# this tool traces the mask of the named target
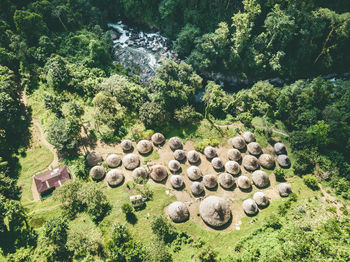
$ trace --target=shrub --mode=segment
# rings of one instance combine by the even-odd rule
[[[318,182],[317,178],[312,174],[308,174],[308,175],[303,176],[303,180],[306,186],[313,190],[317,190],[319,189]]]
[[[276,230],[281,228],[282,226],[282,224],[280,220],[277,216],[273,215],[271,215],[266,221],[264,225],[267,228],[272,228]]]
[[[152,220],[151,225],[152,230],[159,240],[161,240],[165,243],[171,243],[175,239],[177,234],[176,233],[174,230],[174,227],[169,223],[165,217],[161,216],[157,216]]]
[[[253,118],[252,114],[248,112],[243,112],[245,113],[241,113],[237,116],[237,120],[244,124],[246,126],[251,126],[251,125]]]
[[[213,262],[217,261],[217,254],[212,248],[208,247],[205,248],[200,250],[198,254],[197,255],[197,261],[204,262]]]
[[[274,172],[275,176],[277,181],[285,181],[285,170],[281,168],[276,168]]]
[[[196,150],[203,153],[203,152],[205,148],[205,147],[209,146],[213,146],[214,147],[218,145],[219,145],[219,141],[217,139],[213,138],[208,138],[210,139],[205,139],[195,143],[194,147],[195,149]]]
[[[132,214],[134,210],[132,206],[128,203],[124,203],[121,208],[123,213],[127,216]]]

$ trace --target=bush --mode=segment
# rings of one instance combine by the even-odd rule
[[[205,147],[209,146],[213,146],[214,147],[218,145],[219,145],[219,141],[218,140],[213,138],[208,138],[210,139],[205,139],[195,143],[194,147],[195,149],[196,150],[203,153],[203,152],[205,148]]]
[[[275,176],[277,181],[282,182],[280,181],[285,181],[285,170],[281,168],[276,168],[274,172]]]
[[[253,118],[252,114],[248,112],[243,112],[245,113],[241,113],[237,116],[237,120],[244,124],[246,126],[251,126],[251,121],[252,123]]]
[[[208,247],[205,248],[200,250],[198,254],[197,255],[197,261],[204,262],[213,262],[217,261],[217,254],[212,248]]]
[[[303,176],[303,180],[306,186],[313,190],[318,190],[319,188],[318,183],[318,179],[314,176],[316,175],[310,174]]]
[[[153,232],[157,237],[157,238],[165,243],[169,243],[173,242],[177,235],[175,231],[174,232],[174,227],[169,223],[165,217],[161,216],[158,216],[154,218],[151,223],[151,227]]]
[[[272,228],[276,230],[281,228],[282,226],[282,224],[280,220],[277,216],[273,215],[271,215],[266,221],[264,225],[264,227],[268,228]]]
[[[131,215],[131,213],[132,215],[134,210],[133,207],[128,203],[124,203],[121,208],[123,213],[127,216]]]

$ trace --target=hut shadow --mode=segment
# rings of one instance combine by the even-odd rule
[[[205,196],[206,194],[204,189],[203,192],[199,194],[194,195],[191,191],[191,194],[196,198],[200,198]]]
[[[144,154],[139,152],[140,155],[144,157],[146,157],[150,156],[153,152],[154,151],[152,146],[152,150],[149,152]]]
[[[270,200],[266,206],[259,206],[258,204],[258,208],[261,210],[268,208],[270,205]]]
[[[156,181],[152,179],[156,184],[160,184],[165,185],[168,179],[168,176],[161,181]]]
[[[223,166],[222,168],[218,169],[217,169],[213,167],[213,168],[216,172],[221,173],[225,172],[225,167]]]
[[[124,177],[123,180],[117,185],[112,185],[108,184],[108,183],[106,180],[107,185],[111,188],[116,188],[121,186],[124,185],[125,179]]]
[[[233,185],[229,188],[225,188],[221,186],[222,189],[226,191],[234,191],[236,188],[236,184]]]
[[[287,169],[291,168],[291,164],[287,165],[289,166],[284,166],[278,165],[279,167],[283,169]]]
[[[187,160],[187,157],[186,157],[182,160],[176,160],[181,164],[185,164]]]
[[[254,214],[247,214],[244,210],[244,212],[246,215],[246,216],[250,217],[254,217],[258,215],[259,213],[259,208],[258,211]]]
[[[218,226],[218,227],[210,225],[203,220],[205,224],[211,228],[215,229],[216,230],[224,230],[231,226],[232,222],[232,213],[231,216],[227,223],[221,226]]]
[[[127,154],[129,153],[133,153],[134,151],[134,146],[132,146],[132,148],[128,150],[124,150],[123,148],[123,152]]]
[[[239,149],[238,150],[242,153],[247,153],[248,151],[247,150],[247,146],[243,147],[245,148]],[[233,148],[235,148],[234,146]],[[236,149],[237,149],[237,148],[236,147]]]
[[[269,180],[268,184],[262,187],[260,187],[256,185],[255,185],[257,189],[265,189],[271,186],[271,182]]]
[[[252,192],[252,185],[251,187],[247,189],[243,189],[239,187],[237,188],[241,189],[239,190],[245,193],[249,193]]]
[[[218,187],[218,183],[215,187],[211,188],[204,187],[209,191],[213,191],[211,192],[216,191],[217,191]]]
[[[194,163],[195,162],[190,162],[188,161],[190,165],[197,166],[199,166],[202,162],[201,158],[200,157],[198,161]]]
[[[184,172],[183,171],[181,166],[180,169],[176,171],[171,171],[169,172],[173,175],[180,175]]]
[[[185,188],[185,184],[183,183],[181,187],[175,188],[172,186],[173,189],[177,191],[181,191]]]

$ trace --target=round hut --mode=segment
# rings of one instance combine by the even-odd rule
[[[237,149],[241,150],[245,148],[246,144],[244,140],[241,136],[237,136],[233,138],[232,137],[231,143],[232,141],[232,146]]]
[[[291,185],[288,183],[281,183],[278,185],[278,189],[280,196],[285,197],[289,196],[289,195],[292,191]]]
[[[211,146],[206,146],[208,147],[205,147],[204,151],[204,155],[209,159],[211,159],[217,156],[217,152],[215,148]]]
[[[173,222],[179,223],[188,220],[188,219],[190,215],[189,211],[187,207],[183,202],[177,201],[175,202],[174,202],[168,206],[168,214],[170,218]]]
[[[238,162],[239,161],[242,159],[242,156],[240,151],[236,149],[229,149],[227,155],[228,155],[228,159],[234,161]]]
[[[195,164],[199,162],[200,160],[200,156],[198,152],[194,150],[190,150],[187,155],[187,159],[190,164]]]
[[[140,159],[138,155],[130,153],[130,154],[125,155],[122,160],[122,162],[125,168],[129,170],[132,170],[139,166],[140,162]]]
[[[151,139],[154,145],[158,145],[162,144],[165,140],[165,138],[163,134],[159,133],[156,133],[152,135]]]
[[[282,143],[280,142],[278,142],[274,144],[274,149],[276,154],[279,155],[283,154],[287,154],[287,150],[286,146]]]
[[[259,164],[258,160],[255,156],[249,155],[245,155],[247,156],[244,156],[242,163],[245,169],[249,171],[253,171],[259,168]]]
[[[183,145],[182,140],[180,138],[176,137],[173,137],[169,139],[168,143],[172,151],[173,150],[182,149]]]
[[[157,164],[157,165],[152,166],[150,176],[154,181],[159,182],[160,182],[167,178],[168,174],[166,167],[162,165]]]
[[[146,140],[140,140],[137,144],[136,149],[137,147],[138,152],[141,154],[147,154],[151,152],[153,148],[152,143],[150,141]]]
[[[184,150],[178,149],[174,151],[173,155],[175,160],[179,161],[183,161],[186,157],[186,154]]]
[[[103,161],[101,154],[97,152],[92,152],[88,154],[86,158],[87,164],[91,167],[93,167],[97,165],[98,163]]]
[[[240,165],[235,161],[228,161],[227,163],[226,161],[225,167],[225,171],[230,174],[235,175],[239,174],[241,170],[240,167]]]
[[[170,160],[168,164],[168,166],[170,170],[170,171],[175,172],[177,172],[181,167],[180,163],[176,160]]]
[[[258,207],[256,203],[253,199],[246,199],[243,203],[242,205],[243,207],[244,212],[248,215],[254,215],[258,213]]]
[[[231,174],[225,173],[221,173],[218,178],[219,183],[223,188],[228,189],[232,188],[234,186],[235,182]]]
[[[224,166],[223,161],[218,157],[216,157],[212,159],[211,162],[212,165],[214,169],[219,170],[223,168]]]
[[[121,157],[115,154],[111,154],[106,158],[106,162],[109,167],[113,168],[118,167],[121,163]]]
[[[291,163],[289,157],[286,155],[278,155],[277,160],[278,163],[280,167],[287,168],[289,168]]]
[[[262,192],[257,192],[253,195],[253,199],[259,207],[265,207],[269,204],[269,200],[267,196]]]
[[[90,173],[90,177],[95,180],[99,180],[103,178],[105,174],[105,168],[102,166],[95,166],[91,168]]]
[[[199,182],[193,182],[190,188],[193,195],[195,196],[199,196],[204,190],[204,189],[203,185]]]
[[[203,176],[203,182],[205,187],[209,189],[212,189],[216,187],[217,185],[217,179],[215,175],[211,174],[206,174],[208,175]]]
[[[184,184],[184,181],[182,176],[180,175],[172,175],[170,179],[170,182],[173,188],[177,189],[181,188]]]
[[[255,142],[256,138],[255,140],[255,135],[251,132],[249,131],[247,131],[243,133],[242,136],[246,143],[248,143]]]
[[[247,145],[248,152],[252,155],[255,155],[256,156],[261,154],[262,153],[262,149],[260,145],[256,142],[252,142]]]
[[[259,158],[259,164],[263,167],[267,169],[273,169],[273,168],[275,165],[275,161],[273,156],[269,154],[262,154]]]
[[[257,170],[252,173],[252,180],[255,186],[262,188],[268,186],[270,184],[270,180],[268,174],[264,171],[261,170]]]
[[[229,222],[229,221],[231,217],[231,213],[230,208],[228,203],[225,199],[215,196],[210,196],[206,198],[200,203],[200,209],[199,207],[201,217],[205,223],[211,226],[215,227],[219,227],[224,225]]]
[[[147,172],[146,168],[142,167],[138,167],[134,169],[132,173],[132,175],[134,179],[137,178],[142,177],[140,178],[147,179],[148,177],[148,170]]]
[[[131,151],[133,148],[132,141],[128,139],[126,139],[122,141],[121,144],[120,144],[123,151]]]
[[[108,184],[112,187],[113,187],[117,186],[123,182],[124,178],[123,171],[119,169],[111,169],[107,174],[106,176],[106,180]]]
[[[194,166],[190,166],[187,170],[187,175],[189,179],[195,181],[193,180],[197,180],[201,178],[202,177],[202,173],[200,169],[198,168],[200,167]]]
[[[251,183],[250,179],[246,176],[242,175],[243,176],[238,177],[237,183],[238,187],[244,190],[246,190],[250,188],[251,187]]]

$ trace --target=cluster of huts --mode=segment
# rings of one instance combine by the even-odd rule
[[[123,169],[116,168],[122,164],[127,169],[132,171],[133,178],[141,177],[145,179],[149,177],[156,182],[163,182],[168,176],[168,168],[173,174],[170,178],[170,184],[175,189],[184,189],[184,179],[183,175],[178,174],[182,164],[186,161],[191,165],[186,171],[187,177],[193,182],[189,188],[194,197],[203,196],[204,188],[212,190],[219,186],[225,189],[230,189],[237,185],[242,191],[249,190],[253,184],[258,188],[264,188],[270,185],[270,179],[268,174],[259,168],[273,169],[275,165],[275,159],[273,155],[264,153],[260,145],[256,142],[254,134],[248,131],[231,139],[232,147],[227,153],[228,160],[225,164],[218,155],[215,147],[207,146],[203,153],[218,175],[210,174],[203,174],[198,165],[201,160],[200,153],[195,150],[191,150],[186,153],[183,149],[183,144],[181,138],[173,137],[168,140],[168,144],[173,153],[174,158],[168,162],[168,167],[156,163],[148,168],[140,166],[140,156],[134,153],[130,153],[133,149],[132,140],[123,140],[121,146],[125,154],[122,158],[115,154],[109,154],[105,161],[110,169],[107,173],[105,179],[112,188],[122,183],[124,179]],[[215,227],[224,226],[231,218],[231,210],[226,199],[216,196],[210,196],[203,199],[200,204],[199,213],[204,222],[209,225]],[[244,212],[248,215],[254,215],[258,213],[260,208],[268,207],[269,199],[262,191],[254,193],[253,198],[245,200],[242,205]],[[105,175],[105,168],[100,164],[103,160],[99,153],[93,152],[87,156],[87,164],[91,166],[90,175],[94,180],[102,180]],[[175,222],[182,222],[187,220],[190,215],[187,205],[183,202],[177,201],[168,206],[168,215]],[[160,133],[155,133],[150,140],[142,140],[137,143],[136,148],[141,155],[148,154],[153,150],[153,146],[162,146],[165,142],[165,137]],[[279,142],[274,145],[278,165],[284,168],[290,167],[290,162],[285,145]],[[291,192],[291,186],[287,183],[279,183],[278,189],[280,196],[288,196]],[[242,173],[242,168],[252,173],[252,179]],[[242,157],[242,151],[248,152]]]

